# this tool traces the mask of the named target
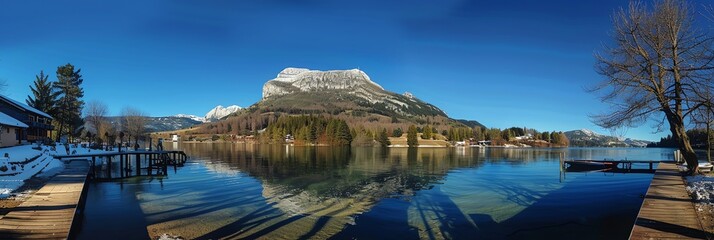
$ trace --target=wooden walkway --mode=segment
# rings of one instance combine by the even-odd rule
[[[676,165],[672,163],[659,163],[658,167],[646,195],[629,239],[706,239],[706,234],[703,230],[695,211],[692,199],[688,194],[685,189],[684,181]]]
[[[69,238],[70,231],[72,224],[82,205],[80,201],[83,194],[85,182],[87,178],[87,174],[89,169],[89,165],[87,161],[72,161],[64,170],[53,178],[43,187],[34,194],[27,200],[0,219],[0,239],[65,239]]]

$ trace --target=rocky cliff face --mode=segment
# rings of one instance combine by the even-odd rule
[[[286,68],[279,73],[276,78],[269,81],[263,86],[263,99],[275,96],[283,95],[298,92],[307,92],[329,90],[348,90],[356,92],[366,91],[372,93],[384,92],[383,88],[377,84],[371,81],[368,75],[359,69],[346,70],[319,71],[302,68]]]
[[[358,105],[359,107],[376,111],[385,115],[395,114],[409,116],[447,116],[444,112],[436,107],[420,100],[409,93],[401,95],[386,90],[376,83],[372,81],[366,73],[358,69],[321,71],[302,68],[286,68],[279,73],[277,77],[265,83],[263,87],[263,98],[261,102],[274,107],[279,107],[290,104],[289,108],[301,108],[301,106],[296,106],[296,102],[305,103],[304,108],[312,108],[316,105],[325,104],[347,106],[346,102]],[[286,99],[290,99],[289,103],[285,103]],[[339,110],[344,107],[335,107]]]

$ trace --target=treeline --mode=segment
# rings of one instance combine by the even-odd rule
[[[494,128],[485,128],[477,127],[471,128],[459,127],[455,127],[441,133],[450,141],[462,141],[466,140],[481,141],[491,141],[492,144],[496,145],[500,145],[517,140],[517,136],[521,140],[532,144],[539,145],[549,144],[561,146],[569,146],[569,140],[563,132],[547,132],[549,131],[540,132],[534,129],[514,127],[504,129]]]
[[[708,137],[706,129],[691,129],[686,131],[686,133],[690,140],[690,144],[691,144],[693,148],[702,149],[707,149],[707,139]],[[647,147],[675,148],[678,146],[674,139],[673,139],[671,135],[667,135],[666,137],[661,138],[659,142],[653,142],[648,144]],[[714,133],[709,134],[714,136]]]
[[[261,135],[261,141],[277,143],[285,142],[286,138],[293,140],[297,143],[308,144],[326,144],[335,146],[348,145],[352,143],[353,138],[351,130],[345,121],[339,119],[327,118],[321,116],[303,115],[301,116],[281,116],[275,122],[271,123]]]
[[[492,145],[503,145],[509,143],[522,143],[540,147],[561,146],[569,146],[569,141],[563,132],[540,132],[534,129],[514,127],[505,129],[491,128],[453,126],[440,132],[432,125],[419,126],[415,125],[410,125],[405,129],[398,127],[390,129],[386,128],[370,128],[358,123],[349,123],[345,120],[322,115],[302,115],[296,116],[282,115],[276,118],[267,120],[267,127],[259,136],[260,141],[266,143],[283,143],[287,141],[292,141],[296,144],[315,144],[338,145],[369,146],[379,145],[384,146],[391,145],[389,137],[396,138],[403,137],[406,133],[407,144],[411,146],[417,146],[419,139],[440,140],[453,142],[468,141],[473,142],[485,140],[490,141]]]

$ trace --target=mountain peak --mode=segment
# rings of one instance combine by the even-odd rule
[[[308,92],[324,90],[352,90],[359,91],[359,89],[370,89],[375,88],[384,91],[382,87],[371,80],[369,76],[364,72],[358,69],[342,70],[329,70],[327,71],[313,70],[302,68],[289,67],[284,69],[274,78],[265,83],[263,90],[263,99],[274,96],[284,95],[297,92]]]
[[[227,107],[223,107],[222,105],[218,105],[207,113],[205,116],[205,121],[213,121],[218,120],[242,109],[241,107],[236,105],[232,105]]]
[[[580,131],[589,136],[599,136],[602,134],[599,134],[591,130],[583,128],[584,129],[580,129]]]

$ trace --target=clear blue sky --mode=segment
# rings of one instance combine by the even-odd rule
[[[587,128],[602,133],[609,133],[593,125],[587,115],[602,111],[608,107],[583,89],[601,79],[593,69],[593,53],[610,40],[611,16],[614,9],[626,6],[628,1],[535,1],[321,1],[315,0],[293,1],[146,1],[3,1],[0,16],[0,77],[8,86],[3,93],[23,102],[35,75],[42,69],[54,80],[57,66],[70,62],[83,70],[86,101],[98,100],[107,104],[114,115],[127,106],[135,107],[155,117],[182,113],[202,115],[218,104],[248,106],[260,100],[262,85],[287,66],[325,70],[360,68],[386,89],[400,93],[408,91],[446,111],[451,117],[477,120],[490,127],[524,126],[548,131]],[[656,141],[663,134],[653,134],[652,123],[629,131],[626,136]]]

